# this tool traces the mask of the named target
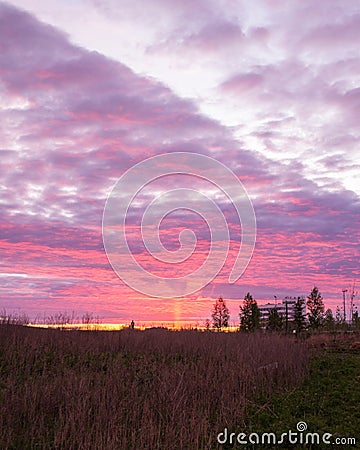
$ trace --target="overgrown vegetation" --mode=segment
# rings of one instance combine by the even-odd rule
[[[31,324],[36,325],[50,325],[66,326],[72,324],[80,324],[84,325],[97,324],[101,324],[101,318],[93,313],[86,312],[81,316],[76,315],[75,312],[67,313],[69,312],[58,312],[41,316],[36,316],[32,321],[26,313],[22,312],[14,312],[8,313],[5,308],[0,311],[0,324],[25,325]]]
[[[307,344],[285,336],[250,333],[215,333],[192,331],[149,330],[145,331],[127,330],[116,332],[94,331],[67,331],[51,329],[37,329],[13,325],[0,325],[0,449],[168,449],[217,449],[216,436],[224,427],[237,428],[244,426],[249,412],[253,405],[270,399],[273,394],[299,384],[306,374],[307,360]]]
[[[349,439],[346,444],[337,446],[341,448],[359,448],[360,437],[359,433],[360,413],[359,407],[360,401],[360,345],[353,344],[354,340],[359,338],[359,335],[348,334],[318,335],[310,339],[310,344],[317,348],[313,349],[308,375],[301,385],[279,395],[275,395],[270,402],[266,401],[261,405],[256,405],[249,417],[247,424],[247,431],[266,432],[274,432],[278,436],[290,429],[296,431],[296,424],[300,421],[306,422],[309,432],[326,433],[332,433],[331,442],[338,438],[355,438],[357,443],[350,443]],[[306,448],[326,449],[330,446],[323,444]],[[304,446],[287,444],[286,448],[305,448]],[[261,448],[279,448],[268,445]]]

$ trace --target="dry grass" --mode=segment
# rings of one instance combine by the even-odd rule
[[[255,334],[152,330],[143,331],[125,330],[117,332],[95,331],[88,332],[35,329],[13,325],[0,325],[0,449],[167,449],[216,449],[216,435],[226,427],[240,429],[246,422],[247,409],[261,399],[261,403],[275,391],[299,383],[305,374],[307,358],[307,344],[284,336]]]

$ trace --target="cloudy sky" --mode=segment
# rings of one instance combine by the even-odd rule
[[[0,308],[25,311],[32,316],[60,311],[93,312],[110,321],[202,321],[209,316],[215,297],[223,295],[236,322],[239,302],[249,290],[260,303],[287,295],[306,295],[317,284],[328,307],[334,308],[341,303],[342,291],[359,279],[360,154],[359,149],[360,86],[360,3],[353,0],[320,2],[277,0],[131,0],[79,0],[68,2],[49,0],[17,0],[0,4],[0,190],[1,224]],[[117,179],[128,169],[147,158],[177,151],[198,153],[212,157],[233,171],[243,184],[253,204],[257,222],[256,249],[244,275],[234,284],[227,283],[240,243],[234,216],[219,199],[231,231],[230,250],[223,268],[208,286],[181,299],[153,299],[126,286],[111,268],[103,246],[102,219],[105,202]],[[198,236],[198,250],[185,270],[193,272],[209,249],[209,233],[196,215],[186,212],[165,219],[162,228],[164,244],[171,252],[179,248],[178,232],[191,227]],[[133,218],[129,224],[134,253],[147,270],[175,277],[174,265],[162,266],[140,245],[136,245],[139,222]],[[145,195],[138,199],[139,213],[150,197]],[[149,190],[159,192],[163,185]]]

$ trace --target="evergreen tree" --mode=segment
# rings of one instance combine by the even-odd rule
[[[325,312],[324,322],[324,326],[330,330],[334,328],[335,324],[335,320],[331,309],[327,309]]]
[[[260,310],[257,304],[256,300],[253,299],[250,293],[247,293],[244,299],[243,303],[240,307],[240,329],[243,331],[253,331],[256,329],[260,328]]]
[[[303,297],[298,297],[296,302],[294,306],[294,323],[296,331],[297,332],[299,333],[306,328],[306,317],[304,313],[305,307],[304,309],[305,301]]]
[[[229,320],[230,316],[229,311],[222,297],[220,296],[216,301],[216,303],[214,304],[212,316],[213,327],[218,330],[228,327],[229,324]]]
[[[309,323],[310,327],[316,329],[322,326],[324,321],[324,306],[323,299],[317,287],[315,286],[307,298],[307,306],[309,311],[308,315]]]
[[[273,308],[269,309],[269,316],[267,325],[267,329],[271,331],[280,331],[283,329],[284,325],[284,316],[279,313],[277,308]]]

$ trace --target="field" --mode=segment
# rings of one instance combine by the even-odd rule
[[[126,330],[113,332],[99,331],[68,331],[49,329],[37,329],[12,325],[1,325],[0,330],[0,449],[11,449],[203,449],[218,448],[216,437],[225,427],[241,431],[249,425],[249,415],[256,416],[275,394],[284,392],[300,383],[307,374],[308,344],[290,337],[274,335],[185,331],[171,331],[156,329],[144,331]]]
[[[274,334],[217,333],[192,330],[170,331],[162,329],[112,331],[91,331],[40,329],[14,325],[0,325],[0,449],[110,449],[156,449],[179,450],[247,448],[305,448],[299,444],[282,446],[268,445],[217,445],[217,435],[225,431],[239,433],[274,433],[278,436],[290,429],[296,430],[296,424],[301,420],[306,422],[311,432],[332,433],[333,437],[352,437],[358,440],[360,392],[360,351],[351,344],[360,337],[355,334],[318,334],[306,340],[298,340],[294,337]],[[344,448],[358,448],[356,444],[348,443]],[[306,448],[329,448],[323,444]]]

